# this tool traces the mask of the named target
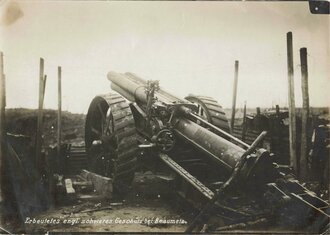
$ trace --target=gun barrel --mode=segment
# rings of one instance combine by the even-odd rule
[[[180,118],[173,120],[173,123],[176,123],[174,127],[175,132],[181,137],[188,141],[201,150],[209,155],[213,159],[215,163],[219,163],[229,170],[233,169],[245,151],[244,149],[206,129],[186,118]]]
[[[122,74],[111,71],[107,76],[109,81],[111,81],[111,88],[116,91],[122,95],[127,99],[134,102],[146,103],[147,99],[145,89],[147,82],[143,79],[131,73]],[[175,103],[180,102],[187,102],[165,91],[162,87],[159,90],[155,92],[155,96],[161,101],[167,104]]]
[[[112,72],[109,72],[107,76],[108,78],[112,83],[111,84],[111,88],[121,94],[126,98],[131,101],[136,102],[146,102],[146,95],[144,89],[146,83],[138,80],[135,80],[131,79],[123,74],[116,73],[111,71]]]

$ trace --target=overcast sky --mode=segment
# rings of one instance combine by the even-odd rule
[[[297,107],[301,105],[301,100],[299,48],[308,47],[310,101],[312,106],[328,106],[330,85],[329,16],[309,14],[308,2],[125,2],[37,1],[1,1],[0,50],[4,52],[5,72],[7,79],[7,108],[16,107],[38,108],[38,91],[39,57],[45,58],[45,72],[48,76],[45,101],[45,108],[57,108],[57,66],[62,66],[63,91],[63,109],[75,112],[86,113],[91,100],[95,95],[110,92],[110,84],[106,77],[107,71],[132,72],[146,79],[160,80],[161,86],[183,98],[190,93],[207,95],[218,99],[224,107],[231,107],[235,59],[240,61],[237,106],[242,107],[246,99],[249,107],[270,107],[276,104],[287,106],[287,85],[286,32],[293,31],[296,98]]]

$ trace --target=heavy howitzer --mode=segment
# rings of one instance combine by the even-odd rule
[[[264,149],[257,148],[257,144],[250,146],[229,134],[229,127],[224,111],[217,101],[209,97],[191,95],[182,100],[159,87],[158,81],[146,81],[131,73],[121,74],[110,72],[107,77],[111,82],[111,89],[118,92],[95,97],[90,106],[87,114],[85,135],[86,141],[86,146],[90,159],[90,168],[95,172],[112,178],[117,191],[123,191],[132,181],[136,167],[141,164],[155,171],[166,172],[173,177],[173,186],[177,193],[202,212],[189,228],[190,232],[198,224],[208,219],[208,214],[215,214],[223,219],[227,224],[258,219],[265,217],[270,220],[274,220],[291,223],[298,227],[309,225],[321,227],[329,220],[328,204],[303,187],[293,178],[289,179],[273,161],[274,156]],[[301,217],[294,216],[298,210]]]

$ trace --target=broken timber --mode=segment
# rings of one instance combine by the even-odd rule
[[[113,187],[113,183],[111,178],[106,177],[90,172],[86,170],[82,170],[82,171],[81,175],[86,179],[91,181],[94,187],[94,190],[98,193],[102,195],[107,198],[111,198],[112,197]]]

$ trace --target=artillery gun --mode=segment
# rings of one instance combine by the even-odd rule
[[[265,222],[287,226],[292,229],[308,229],[314,232],[319,232],[325,229],[329,222],[329,204],[304,187],[290,174],[284,173],[285,169],[274,163],[274,155],[259,146],[266,133],[262,133],[251,146],[231,135],[227,119],[224,111],[219,103],[211,97],[190,95],[184,99],[180,99],[161,88],[158,81],[146,81],[131,73],[122,74],[110,72],[107,77],[111,82],[112,93],[95,97],[91,102],[86,119],[85,136],[86,148],[89,158],[90,169],[94,172],[112,178],[116,192],[125,192],[132,181],[137,166],[142,166],[147,169],[167,175],[171,180],[173,189],[181,197],[191,204],[199,211],[186,232],[194,231],[209,220],[211,215],[220,219],[209,228],[215,232],[229,227],[233,224]]]

